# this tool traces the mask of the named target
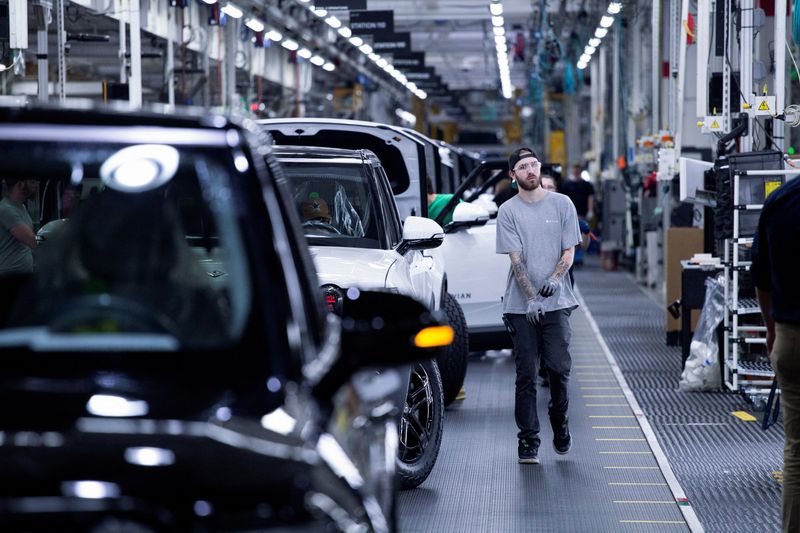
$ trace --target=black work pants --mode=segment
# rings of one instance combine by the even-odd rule
[[[515,399],[515,419],[519,429],[518,438],[527,440],[533,445],[538,446],[540,442],[539,434],[540,428],[537,410],[537,374],[540,352],[543,359],[543,364],[549,376],[551,397],[548,412],[552,427],[560,427],[567,417],[568,403],[568,384],[571,365],[569,346],[571,335],[571,327],[568,320],[572,310],[563,309],[546,313],[539,325],[531,325],[523,314],[506,314],[511,326],[516,368]]]

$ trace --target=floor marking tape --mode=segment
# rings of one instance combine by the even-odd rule
[[[637,415],[639,423],[658,464],[663,475],[676,501],[686,500],[687,504],[678,506],[686,523],[692,533],[704,533],[704,529],[695,512],[687,500],[686,495],[672,469],[650,424],[638,403],[615,359],[581,293],[580,286],[575,286],[575,293],[583,312],[603,351],[619,384],[627,398],[630,409]]]

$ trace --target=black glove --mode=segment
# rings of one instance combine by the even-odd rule
[[[545,297],[549,297],[553,295],[557,291],[558,287],[558,282],[552,278],[545,281],[540,289],[539,294]]]
[[[543,317],[545,316],[545,312],[543,303],[539,300],[529,300],[527,305],[526,318],[529,323],[533,325],[538,325]]]

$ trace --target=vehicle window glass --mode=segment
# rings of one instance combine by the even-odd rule
[[[311,245],[346,246],[368,248],[381,248],[380,205],[374,186],[366,175],[361,163],[308,162],[285,159],[281,162],[286,174],[291,196],[300,216],[303,232]]]
[[[159,334],[174,337],[180,345],[198,347],[231,343],[242,335],[251,304],[247,262],[237,216],[231,208],[229,184],[233,168],[227,150],[176,148],[164,145],[130,146],[109,143],[5,142],[0,147],[1,160],[13,162],[2,171],[6,186],[4,201],[30,214],[30,227],[39,240],[28,269],[8,263],[13,254],[0,251],[0,284],[4,290],[0,305],[0,337],[21,327],[69,335]],[[9,185],[21,177],[30,181],[30,194],[26,201],[16,202]],[[152,154],[166,154],[162,160]]]
[[[388,179],[384,170],[381,166],[376,166],[375,169],[379,177],[380,188],[386,207],[385,212],[390,216],[387,216],[387,231],[390,237],[390,246],[394,247],[399,243],[402,238],[402,224],[399,216],[394,198],[388,186]]]

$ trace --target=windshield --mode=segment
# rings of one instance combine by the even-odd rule
[[[284,169],[292,196],[301,219],[303,232],[311,245],[322,246],[342,246],[364,248],[382,248],[379,203],[374,185],[366,174],[361,161],[355,160],[351,163],[290,159],[282,159],[281,163]]]
[[[129,145],[94,142],[4,142],[0,147],[0,160],[7,162],[2,170],[3,199],[0,203],[0,281],[3,296],[0,300],[0,346],[9,345],[25,331],[29,347],[56,334],[64,345],[101,334],[114,346],[112,337],[169,339],[173,343],[160,346],[199,346],[224,344],[242,333],[249,307],[246,262],[235,214],[230,206],[230,180],[233,170],[228,150],[169,146],[161,144]]]

